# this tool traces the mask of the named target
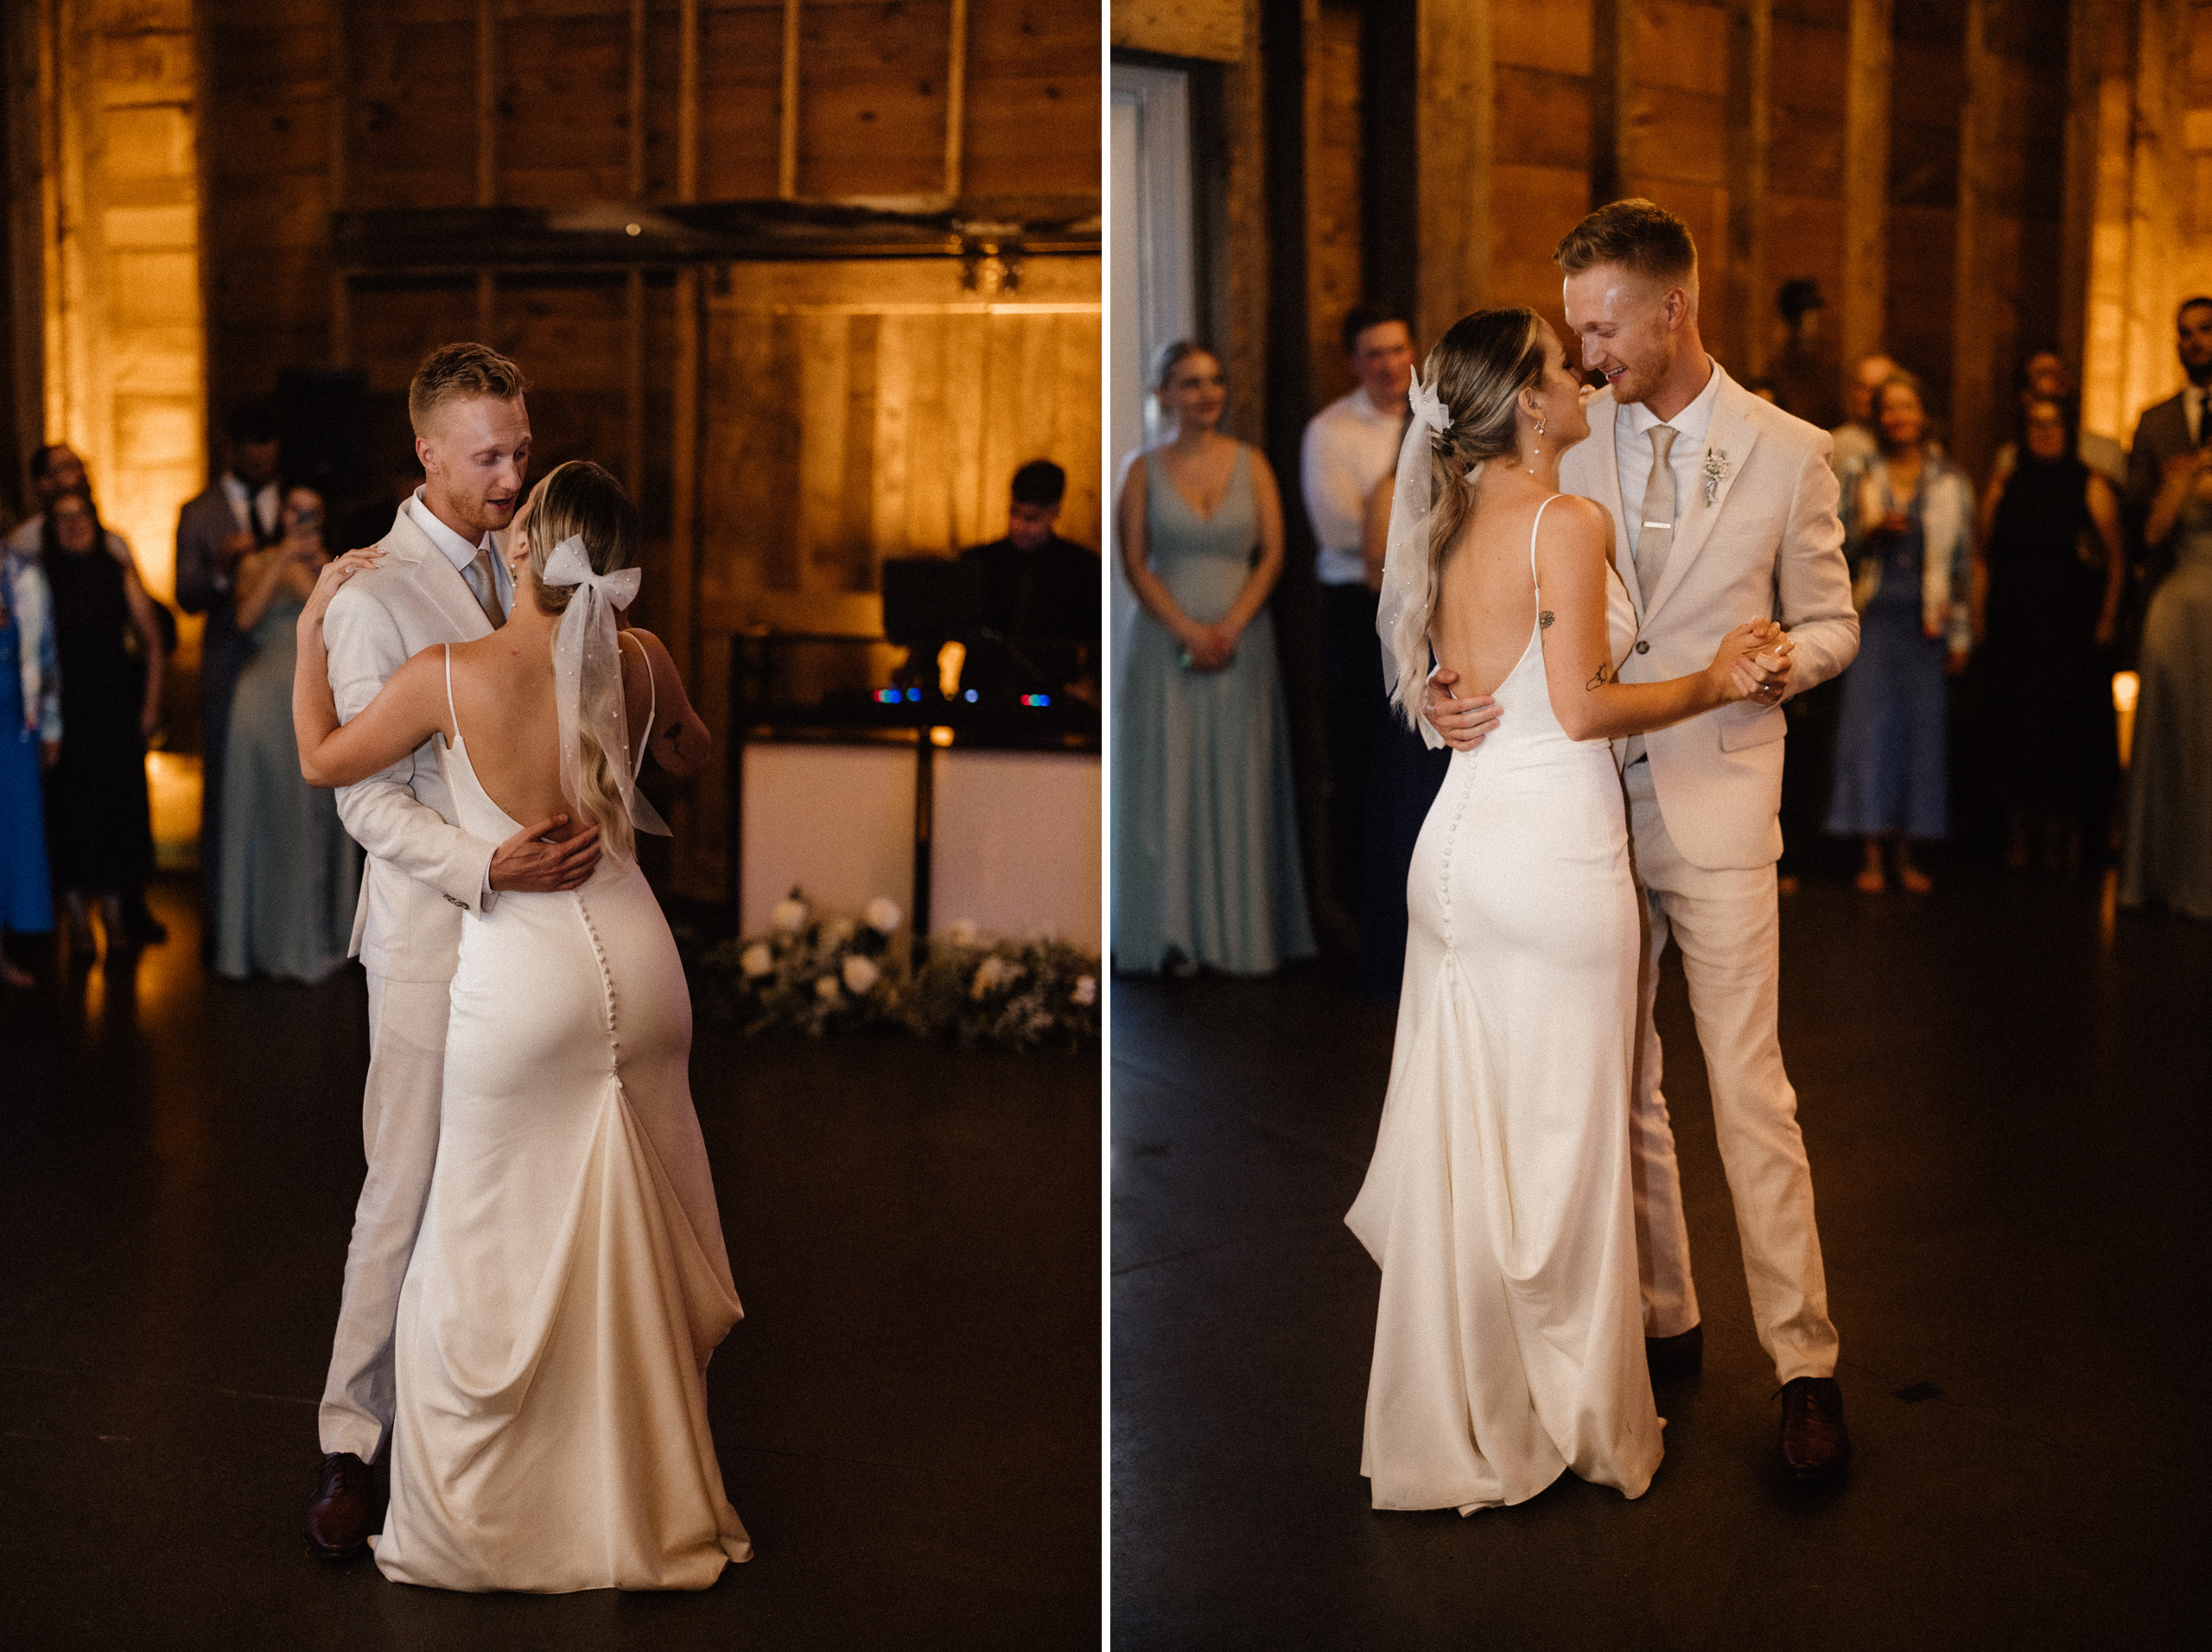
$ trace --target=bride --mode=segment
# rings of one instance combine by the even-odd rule
[[[1362,1455],[1376,1509],[1475,1509],[1525,1502],[1567,1470],[1637,1498],[1647,1489],[1662,1452],[1643,1343],[1627,1134],[1640,940],[1622,790],[1609,740],[1669,726],[1756,691],[1755,657],[1788,649],[1773,623],[1757,620],[1727,633],[1707,670],[1657,684],[1621,684],[1616,670],[1636,638],[1636,609],[1611,561],[1612,524],[1602,505],[1558,492],[1560,454],[1588,434],[1579,385],[1554,330],[1529,308],[1479,311],[1456,322],[1429,358],[1400,457],[1379,624],[1391,699],[1433,744],[1418,711],[1430,654],[1501,707],[1498,725],[1477,750],[1456,753],[1421,833],[1409,877],[1410,935],[1392,1067],[1375,1154],[1347,1223],[1383,1270]]]
[[[637,591],[638,514],[612,476],[595,464],[572,461],[546,477],[518,514],[504,548],[523,599],[490,636],[416,654],[356,718],[339,725],[320,625],[335,592],[381,554],[355,550],[325,568],[299,620],[293,710],[303,774],[320,787],[359,781],[441,734],[440,757],[464,829],[503,842],[524,821],[569,816],[570,834],[597,826],[604,852],[594,874],[572,893],[509,893],[465,928],[452,996],[435,1172],[397,1310],[392,1493],[376,1561],[391,1579],[461,1590],[703,1589],[752,1549],[725,1491],[709,1426],[703,1374],[711,1352],[741,1316],[687,1076],[692,1014],[670,930],[635,860],[633,828],[666,831],[633,781],[645,750],[675,774],[696,772],[710,745],[665,649],[649,633],[615,625]]]

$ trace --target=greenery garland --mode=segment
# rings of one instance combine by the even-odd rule
[[[709,1014],[740,1024],[746,1035],[791,1029],[820,1039],[833,1031],[880,1025],[966,1047],[1095,1049],[1100,1041],[1099,995],[1100,961],[1096,955],[1044,935],[1020,940],[980,937],[971,924],[958,921],[927,942],[920,968],[912,968],[900,909],[886,897],[872,900],[861,914],[817,915],[799,888],[774,908],[766,932],[723,942],[688,959]]]

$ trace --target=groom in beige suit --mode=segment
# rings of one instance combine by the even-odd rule
[[[539,842],[563,817],[543,819],[497,846],[458,828],[436,739],[389,770],[339,792],[340,816],[368,856],[352,941],[368,977],[372,1055],[363,1106],[367,1171],[352,1232],[332,1360],[319,1415],[323,1470],[307,1517],[309,1547],[319,1557],[340,1560],[364,1552],[372,1516],[369,1465],[388,1441],[394,1410],[392,1341],[397,1304],[435,1167],[449,994],[465,914],[489,911],[501,891],[559,891],[580,886],[599,858],[595,829],[557,846]],[[358,715],[400,664],[425,647],[484,637],[503,622],[514,594],[499,541],[524,496],[531,437],[521,370],[485,346],[446,345],[428,357],[410,384],[409,405],[425,484],[399,509],[378,565],[352,578],[333,600],[324,623],[334,694],[341,720]]]
[[[1757,1332],[1783,1383],[1782,1456],[1789,1473],[1806,1481],[1832,1477],[1849,1458],[1808,1162],[1778,1044],[1777,821],[1788,696],[1834,677],[1854,658],[1859,641],[1827,435],[1742,390],[1707,356],[1699,335],[1696,252],[1685,225],[1650,201],[1617,201],[1585,219],[1559,245],[1567,318],[1587,367],[1608,381],[1586,405],[1592,435],[1562,458],[1561,488],[1605,505],[1616,523],[1615,562],[1639,612],[1639,636],[1618,673],[1625,683],[1662,681],[1701,669],[1719,637],[1751,617],[1775,617],[1788,637],[1759,696],[1616,746],[1630,816],[1634,867],[1648,921],[1638,1061],[1631,1101],[1635,1195],[1648,1356],[1657,1382],[1700,1369],[1702,1337],[1652,1009],[1659,963],[1670,935],[1678,945],[1710,1079],[1719,1146],[1735,1208]],[[1429,695],[1429,717],[1451,744],[1465,748],[1493,716],[1488,700],[1452,700],[1443,671]]]

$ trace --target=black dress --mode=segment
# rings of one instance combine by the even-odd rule
[[[2082,560],[2081,545],[2101,545],[2086,503],[2088,469],[2075,456],[2045,461],[2024,453],[2003,493],[1986,552],[1988,582],[1983,651],[1984,708],[1993,794],[2009,807],[2065,814],[2094,805],[2106,794],[2117,759],[2107,664],[2094,640],[2106,575]]]
[[[140,716],[144,694],[144,666],[126,645],[132,626],[123,566],[101,549],[79,555],[62,550],[47,556],[61,690],[62,740],[60,755],[46,784],[48,855],[56,883],[64,889],[128,895],[140,887],[152,871],[153,848]]]

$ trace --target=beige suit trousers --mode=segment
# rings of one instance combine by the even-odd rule
[[[388,1439],[394,1413],[394,1332],[399,1297],[424,1210],[437,1154],[444,1050],[450,1009],[450,982],[396,981],[369,975],[371,1058],[364,1102],[364,1145],[368,1166],[350,1239],[333,1356],[318,1415],[321,1450],[374,1460]]]
[[[1675,846],[1657,806],[1649,763],[1633,764],[1624,773],[1635,868],[1645,918],[1647,946],[1640,973],[1639,1040],[1631,1100],[1632,1172],[1646,1336],[1675,1336],[1700,1323],[1672,1128],[1661,1085],[1662,1051],[1652,1014],[1661,958],[1670,936],[1678,945],[1709,1078],[1718,1144],[1733,1204],[1757,1332],[1782,1382],[1834,1374],[1839,1342],[1829,1318],[1808,1165],[1778,1043],[1779,923],[1774,867],[1707,869],[1688,862]]]

